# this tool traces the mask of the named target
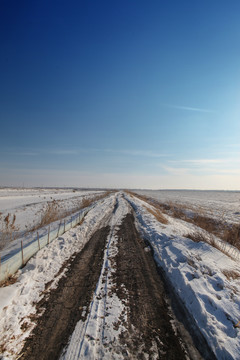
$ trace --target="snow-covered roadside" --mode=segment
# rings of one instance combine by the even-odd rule
[[[119,340],[120,333],[125,330],[123,323],[127,320],[126,316],[127,312],[125,306],[116,294],[114,289],[115,285],[113,279],[113,275],[115,271],[115,267],[114,258],[117,253],[117,243],[118,239],[116,234],[123,219],[131,210],[130,207],[120,194],[117,197],[114,212],[110,222],[110,233],[108,237],[104,255],[103,265],[97,286],[91,303],[89,309],[89,313],[85,322],[81,321],[78,322],[72,335],[68,346],[64,351],[60,359],[74,360],[79,359],[96,359],[100,358],[119,359],[123,359],[124,357]],[[88,309],[83,309],[84,313]]]
[[[87,197],[89,198],[101,193],[101,191],[79,191],[71,189],[10,189],[0,189],[0,212],[2,219],[9,213],[16,216],[16,220],[14,224],[17,232],[26,232],[26,229],[30,230],[40,222],[42,214],[48,202],[55,201],[58,207],[58,212],[63,212],[70,211],[80,205],[83,198]]]
[[[23,269],[18,271],[18,278],[15,284],[0,289],[0,331],[1,335],[0,344],[0,351],[3,355],[3,359],[16,359],[18,354],[22,347],[24,339],[28,336],[35,324],[31,319],[36,312],[35,304],[42,298],[45,285],[54,280],[50,287],[56,286],[57,282],[64,272],[56,276],[64,263],[75,253],[81,250],[94,232],[105,224],[113,210],[116,199],[116,195],[111,196],[98,202],[94,208],[90,210],[81,226],[76,227],[55,240],[36,254],[27,264]]]
[[[154,251],[155,259],[164,271],[167,278],[192,317],[200,331],[215,354],[217,359],[238,359],[240,352],[240,329],[233,327],[240,319],[240,281],[239,262],[233,260],[215,248],[203,242],[196,243],[189,239],[183,236],[193,231],[193,225],[166,216],[169,222],[166,226],[160,223],[143,207],[144,202],[136,198],[125,195],[134,207],[136,213],[138,229],[149,241]]]

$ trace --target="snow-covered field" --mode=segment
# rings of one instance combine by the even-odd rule
[[[107,322],[108,326],[105,334],[110,342],[113,338],[117,339],[118,334],[111,326],[122,311],[122,305],[117,298],[113,298],[113,306],[109,319],[103,319],[101,310],[108,300],[99,296],[104,287],[107,293],[111,291],[111,282],[106,281],[106,268],[111,275],[112,268],[111,259],[112,252],[108,253],[109,246],[114,254],[116,250],[116,230],[125,215],[129,210],[128,203],[133,207],[137,226],[140,233],[147,239],[154,252],[155,261],[162,269],[167,280],[186,309],[190,320],[208,344],[217,359],[239,359],[240,349],[240,328],[236,326],[240,319],[240,278],[239,261],[233,259],[205,242],[195,242],[184,236],[200,229],[194,225],[166,215],[167,224],[160,223],[147,209],[150,205],[128,194],[116,193],[98,203],[87,215],[83,223],[54,241],[35,255],[24,268],[18,271],[18,277],[16,283],[0,288],[0,348],[3,359],[17,359],[17,355],[22,348],[24,340],[30,333],[35,324],[32,320],[36,311],[36,304],[43,296],[44,287],[49,281],[54,280],[49,290],[57,286],[59,278],[65,273],[58,274],[59,270],[64,262],[73,254],[81,250],[96,230],[109,223],[111,231],[106,247],[102,271],[91,305],[93,311],[89,313],[88,320],[85,324],[80,322],[75,329],[68,347],[61,357],[67,359],[80,359],[79,352],[89,349],[85,358],[91,359],[94,353],[87,339],[92,339],[92,333],[97,334],[102,328],[102,321]],[[216,203],[217,211],[220,211],[221,206],[227,208],[227,201],[209,199],[209,211]],[[108,360],[113,357],[100,342],[99,346]],[[237,212],[239,200],[231,199],[235,206],[233,212]],[[115,201],[118,200],[118,211],[114,212]],[[197,205],[204,204],[207,199],[199,200]],[[192,206],[196,200],[192,200]]]
[[[137,190],[136,193],[151,197],[163,203],[174,203],[179,204],[191,209],[197,213],[203,213],[214,218],[221,219],[234,223],[240,223],[240,191],[210,191],[188,190]]]

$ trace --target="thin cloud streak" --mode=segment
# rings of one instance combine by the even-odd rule
[[[178,109],[183,110],[191,111],[196,112],[211,113],[215,113],[215,111],[208,109],[198,108],[185,106],[171,105],[164,105],[170,108]]]
[[[57,149],[57,150],[48,151],[49,154],[62,155],[74,155],[78,154],[78,151],[74,150]]]
[[[163,157],[167,157],[170,155],[160,153],[156,153],[149,150],[121,150],[107,149],[102,150],[105,152],[111,153],[128,155],[133,156],[141,156],[155,158]],[[101,151],[100,149],[99,151]]]
[[[188,163],[197,165],[202,164],[220,164],[224,163],[229,162],[229,159],[192,159],[188,160],[182,160],[183,163]]]

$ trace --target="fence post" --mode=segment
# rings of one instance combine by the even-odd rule
[[[64,234],[65,232],[65,218],[64,220]]]
[[[23,242],[21,239],[21,247],[22,261],[22,267],[24,265],[24,261],[23,248]]]
[[[50,226],[49,224],[48,233],[48,242],[47,242],[49,245],[49,241],[50,231]]]
[[[39,233],[37,231],[37,237],[39,250],[40,250],[40,246],[39,237]]]
[[[58,229],[57,238],[59,235],[60,228],[61,224],[61,221],[60,221]]]

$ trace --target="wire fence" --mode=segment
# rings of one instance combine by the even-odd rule
[[[41,235],[37,232],[35,236],[31,241],[24,245],[21,239],[21,247],[13,254],[7,254],[3,257],[0,256],[0,284],[2,283],[15,273],[19,269],[25,265],[29,259],[33,256],[41,249],[47,245],[58,237],[62,235],[67,231],[79,224],[84,217],[94,205],[92,205],[74,214],[69,218],[62,219],[59,223],[57,228],[51,230],[50,225],[49,225],[47,233]]]

